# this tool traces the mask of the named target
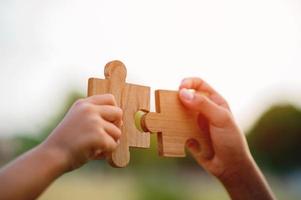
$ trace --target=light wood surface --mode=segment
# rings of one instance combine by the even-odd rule
[[[157,133],[158,141],[158,145],[159,155],[166,157],[185,157],[185,146],[188,139],[195,139],[200,145],[205,157],[209,158],[213,156],[213,153],[211,145],[209,136],[201,132],[197,124],[197,113],[188,111],[180,101],[177,91],[159,90],[155,91],[156,108],[156,112],[150,112],[143,116],[141,120],[141,125],[144,131],[155,132]]]
[[[109,93],[114,95],[118,105],[123,111],[123,121],[124,123],[121,129],[122,130],[122,134],[119,145],[109,158],[110,164],[115,167],[123,167],[127,166],[130,160],[130,156],[129,147],[149,148],[150,144],[150,137],[149,133],[142,133],[136,129],[135,125],[134,118],[135,113],[139,110],[149,110],[150,105],[150,89],[149,87],[125,83],[126,77],[126,70],[125,66],[122,62],[118,61],[113,61],[106,64],[104,73],[106,79],[90,78],[88,82],[88,96],[92,96],[92,95]]]

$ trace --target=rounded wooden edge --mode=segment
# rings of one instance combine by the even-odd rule
[[[111,166],[115,168],[123,168],[127,167],[130,161],[130,157],[127,158],[125,162],[118,159],[117,160],[115,156],[117,155],[113,155],[113,152],[112,152],[108,154],[106,158],[107,161],[110,165]]]
[[[118,77],[119,81],[124,82],[125,82],[127,74],[127,71],[125,66],[122,62],[118,60],[114,60],[106,64],[105,68],[104,69],[104,74],[106,78],[107,79],[111,79],[113,77]]]

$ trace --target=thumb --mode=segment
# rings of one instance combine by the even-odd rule
[[[202,114],[207,118],[210,123],[218,127],[222,127],[225,123],[226,119],[230,116],[228,112],[222,107],[216,104],[203,94],[194,90],[184,88],[180,90],[179,95],[180,99],[184,105],[185,106],[189,109],[198,112]]]

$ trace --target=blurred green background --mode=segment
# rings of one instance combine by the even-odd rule
[[[162,199],[166,200],[203,199],[229,199],[225,190],[219,182],[200,168],[191,157],[181,158],[162,158],[158,156],[156,148],[156,135],[151,135],[151,149],[131,149],[131,161],[128,167],[120,169],[111,167],[105,160],[93,161],[83,167],[72,172],[67,173],[54,182],[40,198],[44,200],[61,199],[134,199],[141,200]],[[267,109],[248,132],[247,137],[250,148],[257,162],[265,174],[274,191],[279,199],[297,199],[301,198],[301,163],[299,158],[300,154],[299,144],[301,140],[301,111],[293,105],[283,104],[279,104]],[[17,136],[1,141],[6,143],[6,149],[7,157],[1,156],[2,164],[27,151],[42,142],[60,121],[68,109],[76,99],[83,97],[80,93],[75,92],[71,92],[67,101],[62,107],[61,112],[56,115],[50,120],[36,133],[19,133]]]

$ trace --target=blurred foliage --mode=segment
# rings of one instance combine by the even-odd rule
[[[263,167],[272,171],[279,174],[287,174],[295,170],[300,169],[301,165],[301,158],[300,160],[301,150],[300,146],[301,144],[301,111],[293,106],[291,105],[280,105],[278,106],[273,106],[262,115],[247,136],[250,148],[256,161]]]
[[[152,133],[151,138],[151,144],[149,149],[133,148],[131,148],[131,160],[129,168],[130,167],[135,168],[136,171],[139,167],[140,168],[144,170],[147,168],[152,169],[156,168],[160,169],[165,168],[177,170],[180,170],[184,168],[193,168],[195,167],[199,169],[200,168],[192,157],[187,154],[187,157],[181,158],[168,158],[159,156],[158,149],[157,139],[157,135]]]
[[[48,120],[46,124],[40,129],[36,132],[28,133],[21,133],[15,138],[18,144],[18,147],[16,151],[16,155],[19,155],[25,152],[41,143],[52,131],[59,123],[63,118],[68,110],[74,102],[78,99],[83,97],[84,96],[79,93],[74,91],[69,94],[67,99],[62,106],[59,113],[56,114],[52,119]]]
[[[168,177],[168,175],[164,177],[164,175],[159,176],[155,175],[153,179],[147,178],[149,179],[142,178],[138,179],[139,183],[137,190],[138,192],[138,198],[136,199],[143,200],[163,199],[166,200],[174,200],[197,199],[196,195],[188,192],[189,191],[186,184],[180,180],[174,180],[178,178],[172,177]],[[164,174],[164,172],[161,172],[161,174]]]

